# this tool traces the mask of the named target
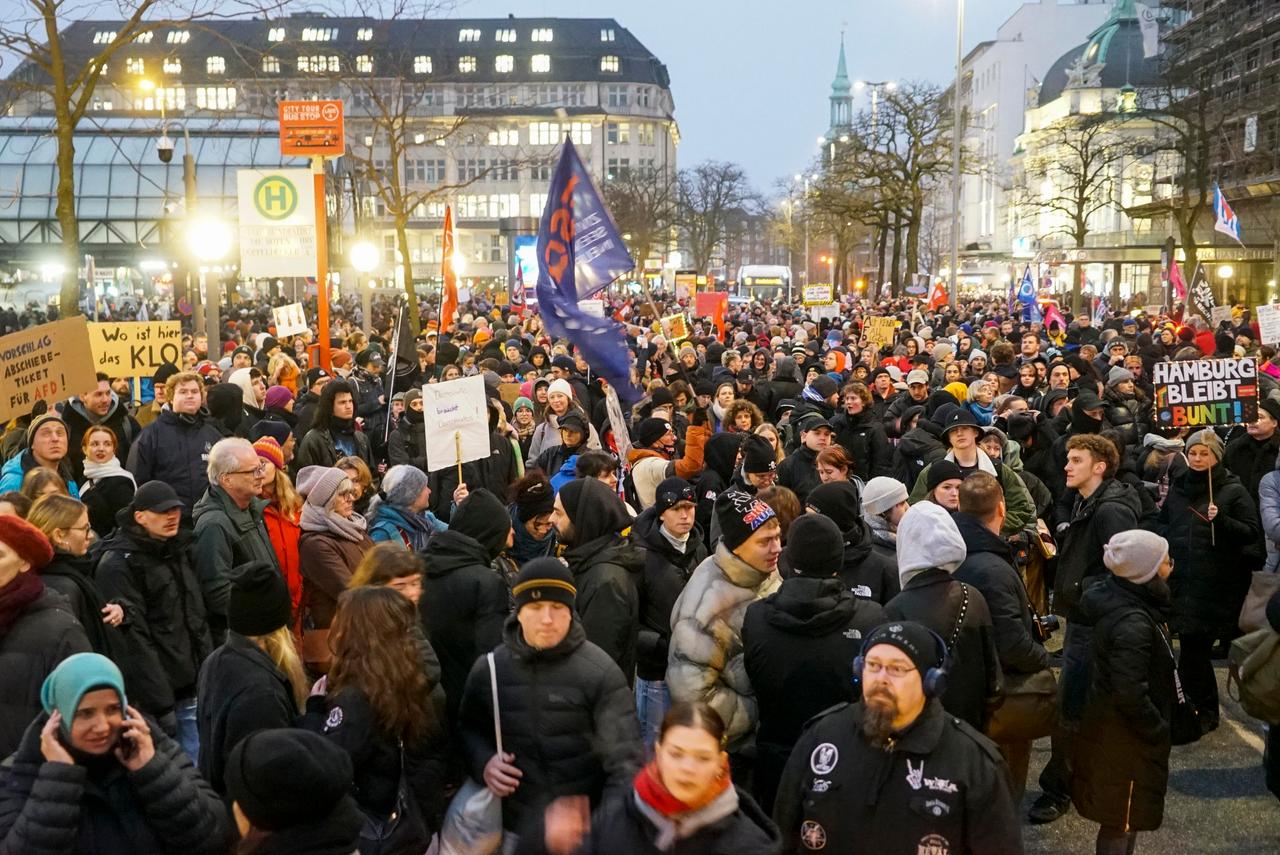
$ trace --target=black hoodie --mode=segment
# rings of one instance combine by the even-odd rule
[[[210,422],[217,428],[224,438],[238,435],[238,430],[244,417],[243,392],[238,386],[228,383],[221,383],[207,389],[207,404],[210,416]]]
[[[645,563],[640,579],[640,623],[638,634],[636,658],[637,677],[647,680],[662,680],[665,676],[671,632],[671,614],[675,603],[693,571],[708,555],[703,533],[696,525],[689,535],[685,551],[681,552],[662,533],[661,518],[654,507],[649,507],[636,518],[632,531],[633,540],[645,549]]]
[[[695,491],[698,503],[696,514],[697,526],[709,536],[714,509],[715,498],[728,487],[734,476],[734,471],[738,450],[742,440],[742,434],[719,433],[712,436],[707,442],[704,449],[704,470],[695,483]],[[708,550],[713,545],[708,543]]]
[[[921,471],[932,463],[946,455],[947,447],[941,440],[941,427],[922,417],[916,427],[904,434],[894,450],[893,477],[900,481],[910,490],[914,485]]]
[[[823,484],[810,493],[807,504],[832,519],[844,535],[844,559],[837,575],[855,597],[871,600],[882,606],[900,592],[900,584],[896,563],[873,548],[872,532],[862,517],[861,500],[857,489],[850,481]]]

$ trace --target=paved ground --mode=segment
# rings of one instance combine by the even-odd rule
[[[1191,746],[1174,747],[1163,828],[1139,835],[1137,852],[1167,855],[1275,855],[1280,852],[1280,802],[1265,789],[1261,765],[1262,749],[1261,724],[1250,718],[1227,696],[1224,688],[1225,668],[1218,667],[1220,696],[1225,700],[1220,728]],[[1023,825],[1027,855],[1065,855],[1069,853],[1092,853],[1097,827],[1073,812],[1049,826]],[[1037,776],[1050,755],[1048,739],[1039,742],[1033,755],[1023,815],[1038,793]]]

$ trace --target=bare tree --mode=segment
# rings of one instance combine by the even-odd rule
[[[604,200],[636,264],[641,266],[652,251],[668,249],[672,231],[677,218],[676,185],[670,172],[660,169],[649,170],[632,169],[613,176],[602,185]]]
[[[693,266],[702,273],[706,271],[716,250],[731,234],[738,211],[750,207],[756,198],[748,183],[745,171],[739,165],[718,161],[707,161],[690,169],[680,171],[677,182],[677,224],[682,233],[684,243],[689,249]]]

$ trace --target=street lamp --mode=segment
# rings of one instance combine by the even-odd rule
[[[370,334],[372,328],[371,324],[372,304],[372,282],[367,275],[377,267],[380,259],[377,247],[367,240],[362,240],[353,244],[349,251],[349,260],[356,271],[360,274],[357,278],[360,283],[360,288],[362,300],[362,328],[366,335]]]
[[[1230,279],[1234,276],[1234,269],[1231,264],[1225,263],[1218,266],[1217,271],[1218,278],[1222,280],[1223,284],[1223,292],[1222,296],[1224,305],[1229,303],[1229,294],[1228,292]]]
[[[872,122],[872,128],[873,136],[878,126],[878,102],[881,90],[894,91],[897,86],[896,81],[871,81],[857,80],[854,85],[855,90],[860,91],[870,87]]]
[[[201,263],[199,270],[199,286],[205,311],[206,333],[208,338],[210,354],[217,353],[220,345],[220,332],[219,313],[220,291],[216,283],[210,283],[207,278],[208,266],[222,260],[229,252],[234,241],[230,226],[221,220],[209,217],[198,217],[191,221],[186,235],[189,250]]]
[[[959,218],[960,198],[960,180],[961,116],[960,93],[963,53],[964,0],[957,0],[956,64],[953,91],[952,167],[951,246],[951,268],[949,302],[952,309],[956,307],[958,296],[958,280],[960,228]]]

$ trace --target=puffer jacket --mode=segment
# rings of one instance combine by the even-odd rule
[[[832,420],[834,431],[833,441],[845,448],[853,462],[852,473],[865,482],[874,477],[892,475],[892,451],[885,433],[883,423],[869,408],[855,415],[840,412]]]
[[[1280,455],[1280,430],[1276,431],[1271,437],[1265,440],[1256,440],[1246,432],[1242,430],[1227,443],[1223,459],[1226,469],[1238,477],[1251,497],[1259,496],[1261,482],[1264,476],[1275,470],[1278,455]]]
[[[834,482],[819,486],[810,495],[808,504],[832,520],[842,530],[844,542],[843,562],[836,574],[855,597],[872,601],[883,605],[899,592],[900,585],[895,554],[878,548],[871,527],[863,517],[859,490],[850,482]]]
[[[176,414],[166,406],[154,422],[143,430],[129,452],[126,465],[139,486],[153,480],[162,480],[171,485],[184,504],[183,515],[186,520],[191,518],[193,509],[208,487],[207,466],[209,451],[223,436],[209,420],[208,413],[203,409],[193,415]]]
[[[722,542],[717,544],[715,552],[698,566],[676,602],[671,617],[672,628],[667,673],[667,685],[673,701],[703,701],[715,708],[726,724],[727,749],[732,752],[750,748],[758,718],[757,702],[746,673],[741,631],[747,608],[754,602],[774,593],[781,584],[777,573],[762,573],[735,555]]]
[[[503,747],[523,773],[516,791],[502,800],[503,827],[518,832],[531,822],[539,822],[545,806],[561,796],[586,795],[595,807],[606,795],[627,792],[643,757],[632,694],[621,671],[609,656],[589,641],[575,616],[565,638],[552,649],[535,649],[526,643],[515,614],[503,626],[503,642],[494,651]],[[493,704],[487,658],[481,657],[470,670],[461,698],[460,727],[466,763],[474,780],[483,780],[483,768],[495,753]]]
[[[313,428],[307,432],[298,445],[293,464],[298,471],[310,465],[332,467],[345,453],[339,446],[332,431]],[[355,456],[359,457],[372,469],[376,467],[370,448],[370,440],[368,434],[360,430],[354,430],[343,438],[353,446]]]
[[[220,644],[226,632],[226,612],[231,586],[231,578],[236,569],[253,562],[266,562],[279,571],[279,565],[263,519],[263,510],[268,502],[253,498],[246,509],[239,508],[220,486],[211,485],[192,510],[195,526],[194,564],[205,599],[205,608],[214,642]]]
[[[630,682],[634,674],[637,638],[640,618],[639,584],[645,561],[644,549],[616,534],[607,534],[566,550],[563,557],[574,577],[577,590],[576,609],[588,640],[604,650],[616,663]]]
[[[733,789],[731,784],[731,800],[726,809],[736,804],[736,809],[719,819],[703,824],[698,822],[699,815],[713,806],[681,815],[681,825],[688,824],[696,829],[678,838],[670,848],[658,849],[659,829],[640,804],[634,790],[608,799],[594,815],[588,839],[575,851],[576,855],[732,855],[774,852],[781,840],[777,828],[762,808],[745,792]]]
[[[1280,567],[1280,468],[1263,476],[1259,483],[1259,508],[1266,555],[1264,569],[1275,573]]]
[[[0,493],[20,490],[27,473],[38,465],[31,453],[30,449],[25,449],[5,462],[0,468]],[[79,490],[69,461],[65,459],[58,465],[57,474],[64,479],[70,497],[79,499]]]
[[[170,739],[154,721],[147,720],[156,756],[139,770],[131,773],[113,759],[90,765],[45,762],[40,748],[41,730],[49,718],[43,711],[28,726],[0,791],[0,852],[28,855],[66,855],[73,852],[85,855],[174,855],[223,855],[233,843],[229,811],[174,740]]]
[[[817,453],[806,446],[801,446],[789,455],[777,467],[777,484],[791,489],[796,495],[803,507],[810,492],[822,483],[816,465]]]
[[[1107,572],[1102,560],[1104,546],[1114,534],[1137,527],[1142,513],[1141,501],[1132,488],[1114,479],[1106,479],[1088,499],[1081,499],[1076,491],[1070,490],[1067,499],[1072,510],[1066,520],[1059,520],[1057,569],[1054,584],[1054,611],[1073,621],[1073,611],[1082,596],[1086,583],[1090,578]],[[1060,527],[1066,524],[1065,533]]]
[[[1159,578],[1141,586],[1110,575],[1086,591],[1079,606],[1080,621],[1093,629],[1093,679],[1075,744],[1072,777],[1072,800],[1083,817],[1106,826],[1137,831],[1157,830],[1162,823],[1171,745],[1170,731],[1175,693],[1175,665],[1164,620],[1169,604],[1169,589]]]
[[[1103,395],[1104,413],[1104,422],[1107,427],[1118,432],[1127,447],[1140,447],[1143,438],[1151,428],[1150,419],[1152,408],[1151,403],[1134,396],[1124,397],[1115,388],[1108,388]]]
[[[644,567],[639,578],[639,594],[640,616],[636,653],[636,676],[645,680],[663,680],[666,672],[671,634],[671,614],[675,603],[693,571],[708,556],[702,533],[696,525],[690,533],[684,552],[680,552],[662,533],[661,518],[654,508],[648,508],[637,517],[632,529],[632,538],[643,547],[645,555]]]
[[[425,445],[425,432],[423,414],[406,410],[399,424],[390,433],[387,446],[388,464],[392,466],[405,464],[414,466],[426,473],[428,469]]]

